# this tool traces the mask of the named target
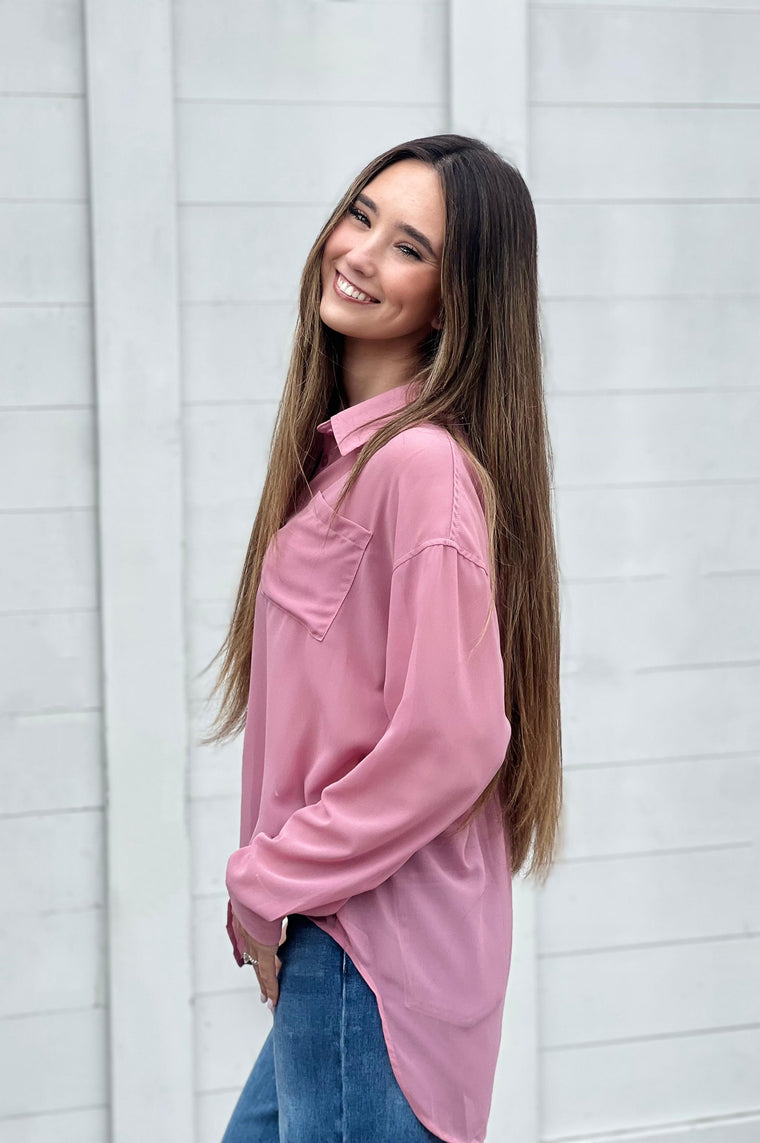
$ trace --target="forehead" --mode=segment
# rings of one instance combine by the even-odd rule
[[[386,212],[394,216],[391,221],[414,223],[425,222],[429,230],[439,227],[442,235],[444,212],[444,197],[440,177],[431,165],[415,159],[405,159],[387,167],[366,184],[364,190],[375,202],[381,215]]]

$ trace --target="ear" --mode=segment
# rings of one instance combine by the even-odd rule
[[[431,328],[441,330],[444,324],[445,316],[443,306],[441,306],[437,316],[433,320]]]

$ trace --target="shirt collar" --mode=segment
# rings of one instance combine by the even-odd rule
[[[377,417],[390,415],[412,401],[419,394],[418,383],[414,380],[394,387],[341,410],[329,418],[317,425],[317,431],[327,434],[332,433],[342,456],[361,447],[382,425],[384,421],[367,422]]]

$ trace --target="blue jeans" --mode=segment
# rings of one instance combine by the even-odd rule
[[[221,1143],[442,1143],[414,1114],[391,1069],[375,995],[343,948],[306,916],[295,914],[288,917],[287,936],[280,948],[279,997],[274,1009],[273,1025],[241,1093]]]

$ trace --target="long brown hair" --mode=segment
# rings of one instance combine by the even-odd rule
[[[553,861],[562,805],[562,761],[559,678],[560,627],[559,578],[551,502],[553,463],[544,403],[537,270],[537,230],[532,198],[518,170],[482,141],[453,133],[406,141],[375,158],[356,177],[315,240],[303,270],[291,359],[274,427],[267,471],[226,639],[205,670],[224,656],[210,698],[221,688],[222,702],[205,743],[222,742],[244,728],[249,690],[255,601],[265,549],[295,508],[314,471],[319,449],[317,424],[333,413],[341,375],[342,337],[323,324],[320,315],[322,254],[326,241],[362,189],[387,166],[407,158],[425,161],[438,172],[444,193],[446,220],[441,272],[443,329],[433,330],[419,347],[418,393],[361,448],[337,503],[339,508],[370,457],[400,431],[424,420],[444,425],[469,456],[480,479],[491,550],[492,583],[505,669],[505,709],[513,730],[503,765],[460,824],[462,829],[492,796],[498,796],[509,843],[513,874],[522,869],[545,880]]]

